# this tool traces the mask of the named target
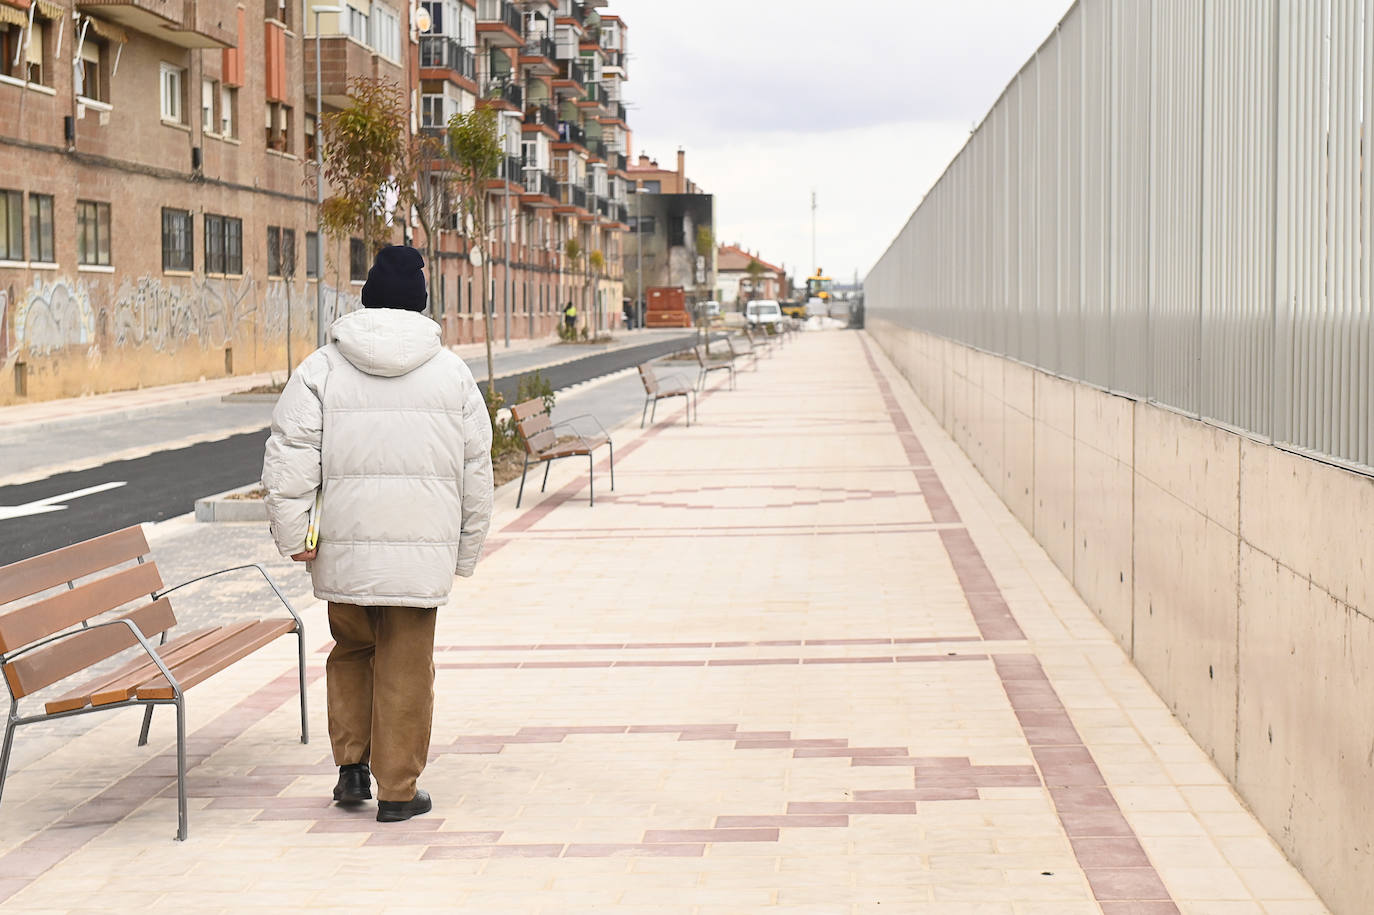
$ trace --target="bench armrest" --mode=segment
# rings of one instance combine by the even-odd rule
[[[582,414],[563,421],[553,425],[552,428],[557,429],[563,427],[570,427],[581,438],[583,435],[582,431],[576,427],[576,423],[581,420],[589,420],[595,424],[600,432],[610,441],[610,435],[600,421],[590,414]]]
[[[223,574],[250,569],[255,569],[261,573],[267,584],[286,609],[289,614],[295,622],[298,632],[303,633],[303,624],[298,614],[291,605],[278,586],[260,563],[252,563],[219,570],[184,581],[174,586],[155,592],[151,595],[154,600],[159,599],[182,588]]]
[[[181,687],[152,644],[138,627],[131,619],[121,618],[83,626],[58,633],[31,644],[18,651],[3,658],[4,663],[9,663],[32,651],[63,639],[96,629],[114,626],[126,626],[130,631],[137,642],[145,651],[151,660],[171,686],[176,696],[181,696]]]

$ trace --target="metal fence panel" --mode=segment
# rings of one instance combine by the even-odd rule
[[[1022,70],[865,280],[866,307],[875,317],[918,328],[1367,470],[1374,460],[1374,169],[1365,134],[1374,121],[1374,0],[1080,0]]]

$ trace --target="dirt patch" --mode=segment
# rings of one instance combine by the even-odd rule
[[[283,390],[285,386],[285,382],[280,382],[264,385],[259,385],[245,391],[237,392],[243,394],[280,394]]]
[[[248,491],[233,493],[223,497],[226,500],[240,501],[253,500],[260,500],[264,499],[267,493],[263,487],[258,487]]]
[[[524,452],[509,452],[493,459],[494,486],[498,486],[517,478],[521,475],[524,462]]]
[[[582,339],[560,339],[559,345],[584,345],[595,344],[602,345],[615,342],[615,337],[608,335],[602,335],[594,338]]]

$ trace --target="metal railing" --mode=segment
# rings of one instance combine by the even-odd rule
[[[569,59],[559,60],[559,69],[558,78],[562,80],[570,80],[585,88],[587,83],[587,68],[581,63]]]
[[[598,139],[591,139],[586,142],[585,146],[592,155],[603,160],[607,158],[608,154],[608,148],[604,140]]]
[[[556,42],[548,36],[541,35],[527,38],[521,52],[521,56],[532,57],[541,57],[551,60],[556,60]]]
[[[505,156],[505,178],[513,183],[521,183],[523,178],[524,168],[524,160],[522,156]]]
[[[566,183],[561,185],[559,199],[565,204],[579,207],[585,209],[587,204],[587,194],[585,189],[575,184]]]
[[[605,100],[602,106],[608,116],[616,118],[623,122],[627,122],[626,109],[623,103],[619,101]]]
[[[534,194],[542,194],[557,199],[559,195],[558,183],[554,177],[543,170],[527,168],[524,173],[524,179],[523,184],[527,193]]]
[[[424,35],[420,37],[420,67],[447,69],[469,79],[475,79],[475,58],[471,50],[462,46],[457,38],[439,35],[434,36]]]
[[[491,100],[502,100],[511,104],[518,108],[523,106],[523,92],[520,86],[506,77],[489,77],[482,88],[482,97]]]
[[[536,104],[532,103],[525,108],[524,124],[530,125],[545,126],[557,130],[559,122],[556,111],[550,106],[546,104]]]
[[[624,51],[608,49],[603,47],[602,52],[605,56],[605,65],[609,67],[623,68],[624,64]]]
[[[523,16],[518,8],[508,0],[479,0],[477,18],[478,22],[500,22],[517,33],[523,35],[524,27]]]
[[[582,127],[567,121],[560,121],[558,124],[558,129],[560,140],[585,146],[586,140],[585,132]]]
[[[627,169],[627,157],[622,153],[616,152],[611,154],[610,163],[614,168],[623,171]]]

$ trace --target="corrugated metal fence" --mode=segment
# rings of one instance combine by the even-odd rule
[[[1369,470],[1374,461],[1374,321],[1374,160],[1365,144],[1374,108],[1374,0],[1080,0],[1009,86],[864,282],[866,307],[871,316],[943,336],[1113,391],[1149,400],[1300,450]]]

